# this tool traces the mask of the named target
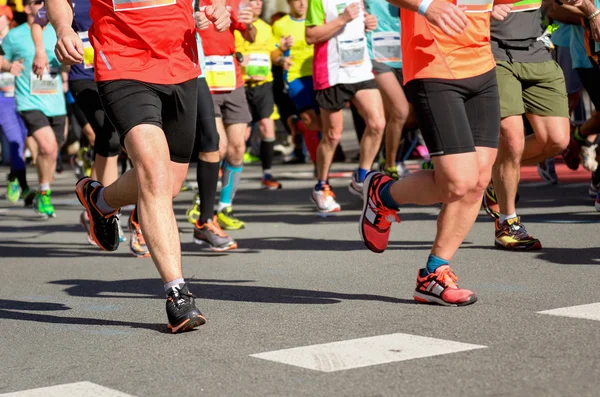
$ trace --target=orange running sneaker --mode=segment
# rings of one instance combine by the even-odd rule
[[[438,267],[434,273],[428,273],[424,268],[419,270],[417,277],[416,289],[414,293],[414,297],[415,301],[425,303],[434,303],[446,306],[462,306],[471,304],[477,302],[477,296],[470,290],[458,288],[458,278],[448,264]]]

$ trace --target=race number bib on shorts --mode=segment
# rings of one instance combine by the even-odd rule
[[[5,97],[14,97],[15,83],[15,77],[11,74],[6,72],[4,73],[0,73],[0,92],[4,94],[2,95]]]
[[[212,91],[232,91],[236,89],[236,70],[233,56],[207,56],[205,60],[206,66],[206,74],[205,72],[206,82]]]
[[[465,12],[478,13],[491,12],[493,5],[493,0],[456,0],[456,4],[458,7],[465,8]]]
[[[379,62],[401,62],[401,39],[399,33],[391,32],[373,32],[371,37],[372,45],[373,59]]]
[[[128,11],[140,9],[161,7],[164,6],[175,5],[177,0],[112,0],[113,4],[114,11]]]
[[[339,39],[338,43],[338,47],[340,60],[340,67],[346,67],[357,66],[363,63],[365,58],[365,40],[364,36],[359,38],[351,39]]]
[[[246,71],[246,75],[250,77],[253,80],[257,81],[261,81],[266,80],[270,73],[271,69],[271,61],[269,53],[254,53],[249,55],[249,61],[245,69]]]
[[[58,94],[61,89],[59,69],[57,68],[50,68],[51,71],[45,70],[41,80],[31,71],[30,78],[30,93],[33,95],[51,95]]]
[[[94,67],[94,50],[89,40],[88,32],[78,32],[78,34],[81,39],[83,43],[84,57],[83,64],[85,69],[90,69]]]

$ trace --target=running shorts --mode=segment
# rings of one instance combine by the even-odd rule
[[[496,71],[500,98],[501,118],[527,113],[542,116],[569,117],[568,102],[564,74],[559,65],[554,61],[532,63],[497,61]]]
[[[315,101],[314,85],[312,76],[308,76],[306,77],[298,78],[288,83],[288,94],[290,98],[294,103],[298,112],[301,113],[312,109],[317,110],[318,108]]]
[[[495,70],[493,69],[481,75],[464,79],[415,79],[408,82],[405,88],[405,92],[415,111],[421,132],[431,156],[436,156],[474,152],[476,147],[498,148],[500,129],[500,112],[499,97]]]
[[[197,112],[195,153],[206,153],[217,152],[219,149],[219,135],[216,126],[214,108],[211,96],[210,90],[204,78],[198,78]]]
[[[246,98],[253,122],[257,122],[260,120],[270,118],[274,111],[274,107],[273,82],[268,82],[260,85],[252,85],[248,84],[245,88]]]
[[[42,112],[38,110],[32,110],[26,111],[19,112],[28,132],[28,136],[33,136],[34,133],[44,127],[51,127],[56,138],[59,150],[63,145],[66,139],[65,133],[66,121],[66,115],[50,117],[47,116]]]
[[[195,135],[197,104],[197,77],[183,83],[170,85],[162,85],[142,82],[135,80],[121,80],[103,81],[97,83],[100,97],[107,116],[119,133],[122,145],[128,132],[133,128],[142,124],[155,125],[164,131],[169,148],[171,161],[179,163],[189,163],[193,150]]]
[[[333,112],[341,110],[346,106],[357,93],[358,91],[370,89],[378,89],[377,85],[374,79],[350,84],[340,84],[321,90],[317,90],[315,96],[316,101],[320,108]]]
[[[222,118],[224,124],[228,125],[237,124],[246,124],[250,122],[252,118],[249,110],[244,87],[239,87],[233,91],[222,93],[214,93],[212,94],[215,116],[218,118]]]
[[[378,75],[391,72],[395,74],[395,76],[402,87],[404,85],[403,82],[404,81],[403,77],[402,68],[394,68],[384,63],[372,60],[373,70],[372,70],[374,75]]]

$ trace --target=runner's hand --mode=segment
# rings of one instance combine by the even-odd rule
[[[61,63],[66,65],[79,64],[83,62],[83,57],[84,53],[82,40],[79,36],[70,26],[63,31],[57,33],[57,43],[55,47],[55,53],[58,59]]]
[[[600,42],[600,16],[596,16],[593,20],[590,21],[590,30],[593,38],[595,42]]]
[[[497,4],[499,5],[494,5],[492,10],[491,17],[499,21],[503,21],[510,13],[514,5],[510,4]]]
[[[195,14],[196,28],[200,30],[205,30],[209,27],[211,23],[207,17],[205,12],[197,11]]]
[[[287,71],[288,70],[290,69],[293,63],[290,57],[285,57],[283,61],[283,66],[282,64],[283,69]]]
[[[463,10],[454,4],[442,1],[433,1],[428,8],[425,14],[425,18],[432,24],[440,28],[445,33],[451,36],[462,33],[468,24],[468,20]]]
[[[9,73],[17,77],[21,76],[21,72],[25,69],[23,65],[24,59],[19,60],[11,63],[11,67],[10,68]]]
[[[286,51],[290,49],[293,45],[294,41],[294,38],[290,35],[291,36],[283,37],[280,40],[280,49],[285,52]]]
[[[341,16],[342,20],[346,23],[350,22],[359,16],[360,12],[360,7],[358,3],[352,3],[345,8],[344,11]]]
[[[254,15],[252,9],[248,7],[242,10],[239,15],[238,22],[243,23],[248,25],[252,23]]]
[[[45,69],[49,69],[48,57],[45,51],[36,51],[32,67],[32,70],[37,77],[41,79],[43,75]]]
[[[369,14],[365,12],[364,14],[365,18],[365,28],[366,32],[369,32],[374,30],[378,27],[377,26],[378,21],[376,16],[374,15]]]
[[[217,6],[207,6],[205,10],[205,14],[209,21],[213,23],[215,29],[219,32],[223,32],[229,30],[231,19],[230,14],[224,6],[219,5]]]

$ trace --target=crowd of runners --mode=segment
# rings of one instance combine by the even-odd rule
[[[482,208],[495,220],[495,246],[507,250],[541,250],[542,243],[527,232],[516,211],[521,166],[537,166],[541,179],[556,184],[555,158],[575,170],[583,166],[590,174],[589,192],[600,212],[600,172],[597,145],[600,117],[594,112],[582,120],[571,116],[582,110],[582,92],[600,110],[600,11],[591,0],[548,1],[532,0],[288,0],[289,12],[265,16],[261,0],[23,0],[24,17],[19,26],[12,8],[0,5],[0,131],[5,142],[2,155],[11,157],[5,197],[12,203],[23,202],[43,218],[56,217],[51,194],[53,177],[69,160],[78,178],[75,191],[83,207],[80,220],[89,242],[106,251],[115,251],[121,242],[127,242],[133,255],[152,258],[164,283],[169,326],[176,333],[205,323],[181,272],[181,248],[172,199],[193,184],[186,180],[190,161],[196,164],[197,192],[185,215],[194,226],[194,242],[215,251],[235,250],[239,245],[228,233],[247,226],[234,212],[234,201],[245,163],[256,159],[262,167],[261,187],[268,190],[285,189],[276,177],[286,163],[313,163],[316,182],[309,196],[319,214],[325,215],[342,211],[328,179],[333,161],[344,156],[339,147],[346,109],[351,109],[361,151],[347,189],[364,201],[359,223],[360,236],[368,249],[379,254],[387,248],[390,230],[404,204],[431,205],[442,204],[431,253],[418,273],[414,300],[453,306],[474,303],[476,294],[459,286],[450,263]],[[131,208],[126,236],[119,220],[123,206]],[[421,169],[409,171],[404,161],[415,153]],[[37,184],[29,186],[26,167],[37,169]],[[290,135],[279,145],[277,130]],[[273,161],[284,152],[284,161]]]

